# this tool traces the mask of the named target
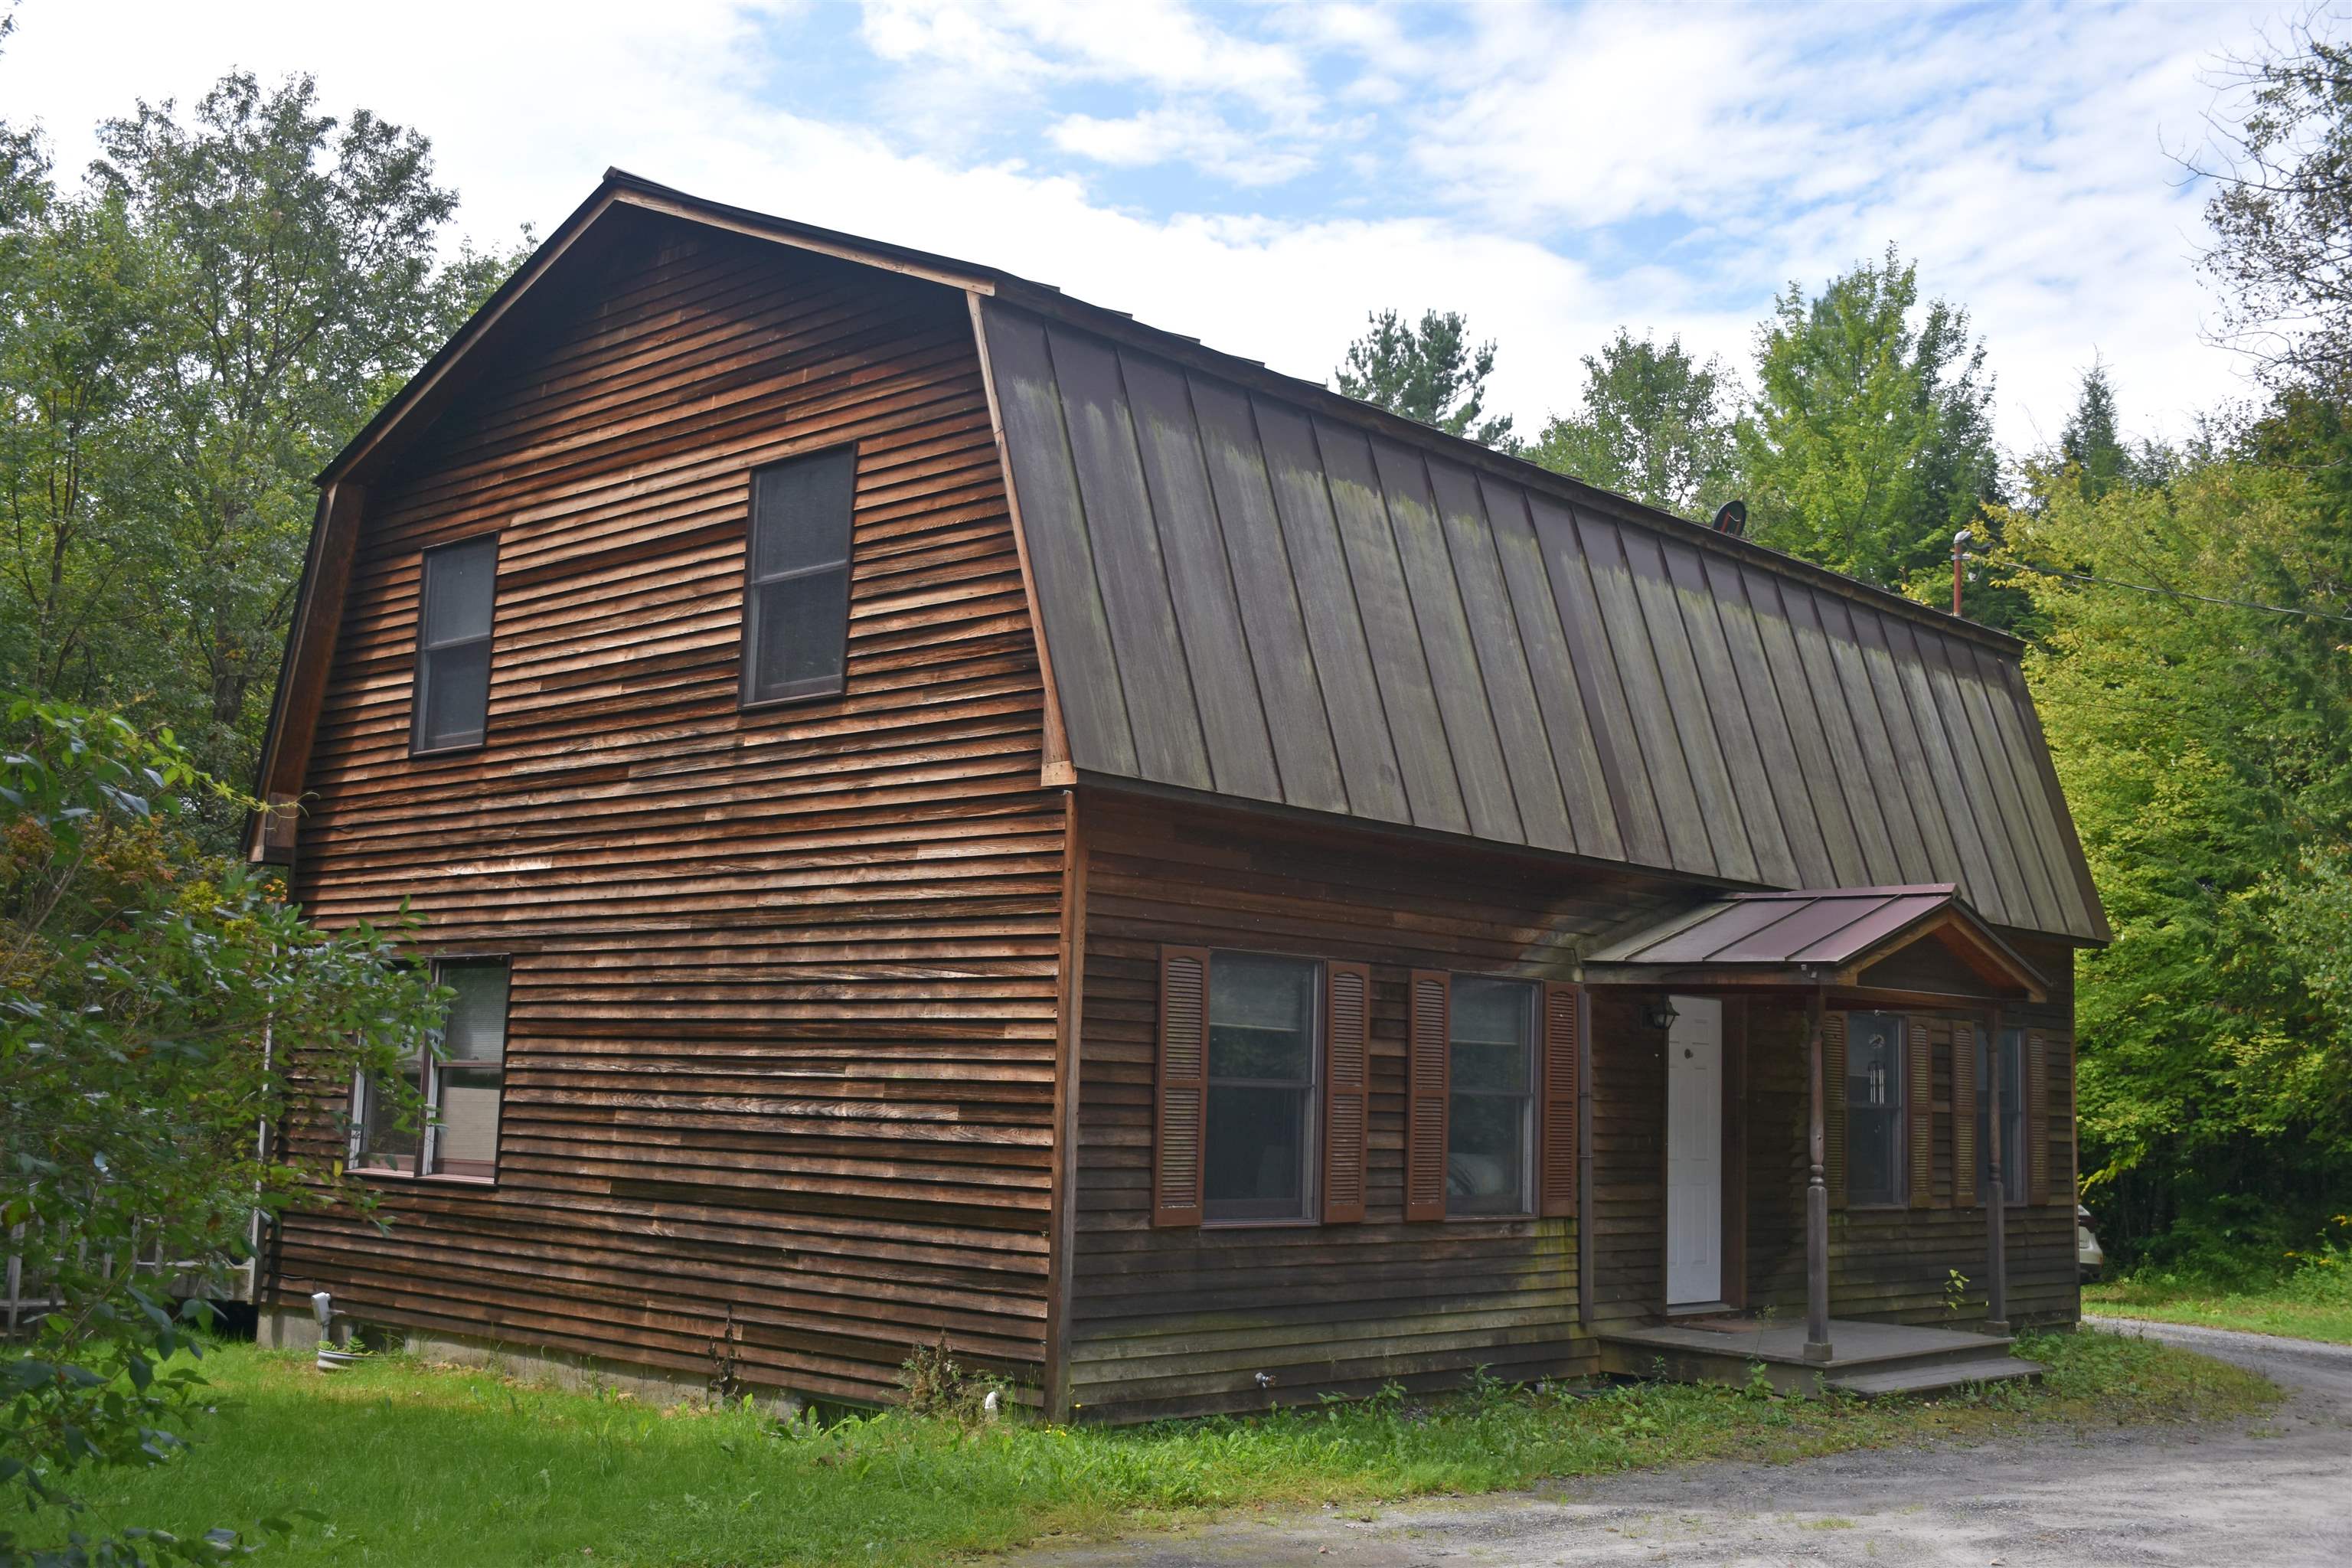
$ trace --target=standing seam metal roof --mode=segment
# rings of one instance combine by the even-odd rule
[[[980,305],[988,359],[1073,766],[1087,773],[1323,811],[1745,884],[1789,889],[1948,882],[1991,923],[2090,942],[2108,935],[2017,662],[1974,638],[1758,564],[1753,549],[1722,548],[1458,459],[1440,433],[1417,445],[1076,325],[988,299]]]

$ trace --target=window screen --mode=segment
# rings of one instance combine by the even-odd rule
[[[1318,1033],[1317,1001],[1322,966],[1310,961],[1220,952],[1213,958],[1208,1028],[1208,1083],[1202,1213],[1207,1219],[1302,1219],[1309,1216]]]
[[[753,475],[744,625],[742,700],[748,704],[835,693],[844,689],[856,454],[845,447],[772,466]]]
[[[509,967],[503,959],[444,960],[434,964],[434,981],[454,992],[443,1026],[400,1070],[400,1077],[425,1104],[425,1120],[403,1125],[392,1096],[379,1081],[363,1076],[354,1087],[352,1162],[354,1168],[384,1172],[489,1177],[495,1175],[506,1037]]]
[[[441,1040],[442,1049],[432,1067],[436,1121],[430,1132],[428,1169],[436,1173],[488,1176],[495,1173],[503,1077],[509,968],[500,961],[447,962],[436,966],[436,980],[455,992]]]
[[[1533,1129],[1535,987],[1522,983],[1456,975],[1451,984],[1446,1213],[1456,1215],[1517,1215],[1529,1212],[1528,1183]]]
[[[1903,1019],[1895,1015],[1855,1013],[1849,1016],[1847,1053],[1848,1201],[1850,1205],[1894,1204],[1902,1201],[1904,1092]]]
[[[497,553],[495,536],[437,548],[424,554],[412,742],[414,752],[430,752],[479,745],[485,738]]]

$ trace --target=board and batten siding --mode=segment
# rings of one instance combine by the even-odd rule
[[[1087,890],[1069,1388],[1081,1420],[1255,1409],[1336,1393],[1368,1394],[1392,1379],[1414,1388],[1457,1386],[1479,1364],[1507,1379],[1590,1371],[1592,1352],[1576,1327],[1576,1236],[1572,1218],[1404,1220],[1407,991],[1416,968],[1553,980],[1571,975],[1576,941],[1673,895],[1606,870],[1534,865],[1472,848],[1433,848],[1237,812],[1087,795],[1081,799]],[[1371,967],[1369,1171],[1361,1223],[1153,1228],[1153,1083],[1162,945],[1289,954]]]
[[[346,1215],[289,1215],[273,1252],[277,1304],[324,1288],[356,1319],[703,1374],[731,1315],[742,1381],[852,1400],[889,1398],[898,1364],[942,1335],[958,1359],[1040,1383],[1045,1318],[1064,798],[1040,789],[1041,679],[968,306],[960,291],[663,218],[639,217],[590,263],[541,284],[490,369],[372,484],[309,769],[295,893],[327,925],[393,919],[403,900],[427,921],[417,951],[510,956],[508,1065],[496,1187],[381,1180],[389,1237]],[[763,462],[844,441],[857,445],[846,692],[766,711],[737,708],[749,474]],[[500,535],[488,742],[478,752],[413,761],[407,753],[420,550],[496,529]],[[344,1086],[329,1083],[290,1133],[308,1151],[331,1153]]]

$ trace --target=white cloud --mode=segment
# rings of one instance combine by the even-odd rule
[[[488,238],[561,218],[610,163],[735,203],[999,264],[1309,378],[1326,375],[1371,306],[1460,308],[1502,345],[1495,397],[1529,426],[1575,398],[1580,358],[1620,323],[1652,327],[1742,365],[1775,286],[1822,279],[1893,241],[1920,261],[1925,286],[1970,307],[2000,383],[2001,436],[2016,447],[2055,433],[2081,368],[2104,353],[2134,423],[2179,430],[2194,410],[2239,391],[2231,360],[2200,342],[2199,202],[2164,151],[2199,132],[2200,62],[2243,43],[2258,14],[2233,7],[1932,12],[1501,7],[1424,15],[1381,5],[1287,5],[1211,20],[1173,0],[1111,8],[1029,0],[979,10],[936,0],[877,0],[864,11],[679,0],[654,8],[595,0],[553,11],[417,0],[393,27],[362,13],[265,0],[226,10],[147,3],[27,7],[0,67],[0,104],[48,121],[68,169],[89,154],[89,125],[139,96],[194,99],[226,68],[316,71],[331,108],[362,103],[433,135],[443,177],[465,193],[467,227]],[[1152,182],[1179,168],[1223,184],[1175,198],[1154,200]]]
[[[1197,107],[1164,106],[1125,118],[1107,119],[1080,113],[1066,116],[1047,127],[1047,138],[1059,149],[1108,165],[1139,167],[1175,162],[1189,163],[1244,187],[1276,184],[1296,178],[1315,165],[1314,155],[1266,134],[1244,131]]]
[[[948,66],[971,76],[1024,81],[1047,78],[1100,80],[1171,92],[1232,94],[1272,109],[1297,110],[1311,97],[1304,61],[1289,47],[1243,37],[1204,21],[1180,0],[1121,0],[1108,6],[1097,0],[1010,0],[981,8],[950,0],[866,0],[862,33],[884,58]]]

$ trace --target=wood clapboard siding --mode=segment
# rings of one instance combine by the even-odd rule
[[[1612,860],[1701,879],[1788,889],[1951,882],[1994,924],[2087,941],[2108,935],[2009,638],[1453,440],[1337,407],[1320,388],[1293,390],[1144,329],[1095,331],[991,299],[980,311],[1076,772]]]
[[[1937,1019],[1934,1057],[1933,1207],[1849,1208],[1832,1213],[1832,1306],[1838,1316],[1925,1323],[1953,1321],[1945,1298],[1950,1269],[1968,1277],[1962,1321],[1983,1318],[1989,1241],[1986,1209],[1960,1196],[1953,1158],[1951,1031]],[[1805,1022],[1801,1005],[1760,1001],[1751,1003],[1748,1079],[1748,1279],[1751,1306],[1801,1314],[1805,1307],[1804,1226],[1806,1087]],[[2010,1319],[2020,1325],[2073,1322],[2080,1317],[2073,1177],[2072,953],[2063,947],[2010,934],[2052,982],[2052,999],[2033,1007],[2008,1005],[2006,1022],[2050,1032],[2049,1106],[2042,1129],[2053,1172],[2048,1202],[2010,1208],[2007,1238]],[[2021,1173],[2022,1160],[2004,1157]]]
[[[1644,1025],[1640,1015],[1653,994],[1612,986],[1594,990],[1591,1029],[1593,1215],[1591,1323],[1597,1331],[1657,1321],[1664,1306],[1666,1102],[1665,1033]]]
[[[1307,828],[1240,813],[1084,795],[1088,894],[1070,1384],[1082,1419],[1251,1409],[1331,1392],[1368,1393],[1391,1378],[1417,1387],[1451,1386],[1481,1363],[1505,1377],[1536,1377],[1590,1368],[1590,1352],[1577,1323],[1575,1226],[1571,1218],[1403,1223],[1406,991],[1413,968],[1557,979],[1570,974],[1576,942],[1675,897],[1612,872],[1540,866],[1475,850],[1433,850],[1346,829]],[[1370,964],[1372,981],[1368,1219],[1352,1225],[1152,1228],[1152,1094],[1160,951],[1163,944],[1285,953]]]
[[[698,1373],[731,1310],[745,1381],[849,1398],[884,1398],[910,1348],[945,1337],[961,1360],[1043,1379],[1064,803],[1041,789],[1041,679],[967,303],[961,291],[642,214],[610,217],[604,244],[537,287],[488,371],[372,483],[309,770],[297,896],[326,923],[389,919],[404,898],[427,920],[420,951],[511,955],[508,1071],[496,1188],[384,1180],[389,1239],[346,1217],[289,1216],[276,1251],[278,1300],[327,1288],[356,1317]],[[749,471],[765,460],[846,440],[858,447],[846,692],[751,713],[736,705]],[[488,745],[472,753],[413,761],[406,752],[421,548],[496,529],[500,536]],[[343,1086],[323,1085],[294,1138],[326,1149]]]

